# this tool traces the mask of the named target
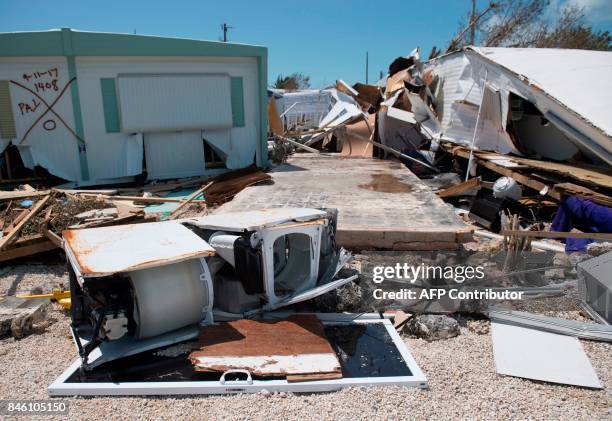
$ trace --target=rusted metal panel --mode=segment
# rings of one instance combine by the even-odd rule
[[[204,327],[201,331],[200,337],[189,357],[196,371],[225,371],[233,369],[243,369],[257,375],[268,376],[307,374],[341,373],[341,366],[324,332],[323,326],[315,315],[298,315],[279,321],[241,320]]]
[[[72,254],[82,276],[87,277],[96,277],[164,265],[215,254],[214,249],[206,242],[180,223],[167,221],[152,223],[114,226],[79,230],[67,230],[62,233],[65,240],[66,247]]]

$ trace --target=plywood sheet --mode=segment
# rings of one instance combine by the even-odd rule
[[[496,368],[498,373],[518,377],[542,381],[594,388],[603,388],[590,362],[577,338],[558,334],[501,323],[492,322],[492,337]]]
[[[347,125],[345,129],[345,133],[344,142],[342,148],[341,155],[345,156],[364,157],[372,157],[373,153],[373,145],[365,140],[364,139],[369,139],[371,134],[368,124],[365,120],[359,120],[357,122]],[[375,123],[375,115],[370,115],[368,118],[370,127],[373,127]]]
[[[342,372],[336,355],[325,335],[323,326],[315,315],[300,315],[277,321],[241,320],[209,326],[202,328],[199,339],[194,346],[196,350],[191,353],[189,357],[196,371],[225,371],[231,369],[245,369],[254,374],[263,376],[317,374],[332,373],[336,375]]]

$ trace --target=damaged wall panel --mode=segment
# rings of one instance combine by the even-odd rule
[[[606,71],[612,61],[612,54],[607,52],[591,52],[572,50],[521,49],[505,48],[470,48],[435,59],[430,62],[442,87],[437,90],[436,106],[442,116],[441,136],[456,143],[469,144],[473,136],[478,106],[481,101],[483,85],[486,81],[494,90],[499,91],[501,99],[501,121],[504,132],[499,134],[498,139],[489,135],[478,136],[476,146],[486,150],[494,150],[501,153],[511,153],[532,152],[554,159],[568,159],[575,155],[576,148],[589,157],[612,163],[611,131],[600,109],[610,109],[609,97],[612,87],[608,86]],[[511,94],[524,100],[542,115],[540,122],[543,126],[551,123],[562,132],[548,132],[546,137],[534,135],[528,138],[520,151],[508,142],[513,120],[519,120],[518,109],[512,110]],[[547,148],[544,144],[552,139],[557,148]],[[477,106],[471,109],[459,104],[473,104]],[[549,71],[554,63],[558,63],[555,72]],[[548,60],[542,60],[542,54],[547,56]]]
[[[66,29],[0,35],[0,80],[8,81],[16,134],[10,140],[17,146],[25,166],[33,169],[37,164],[54,175],[78,185],[106,184],[131,181],[143,171],[143,132],[155,132],[161,137],[174,131],[223,127],[230,131],[233,147],[228,150],[228,169],[245,167],[255,162],[263,167],[267,164],[266,143],[266,70],[267,50],[262,47],[235,44],[130,35],[82,32]],[[165,80],[197,80],[196,75],[208,74],[228,81],[222,90],[222,83],[191,85],[193,89],[171,88],[159,78],[149,78],[138,96],[130,95],[118,75],[140,75],[153,73],[169,75]],[[114,92],[121,103],[114,116],[109,115],[109,101],[114,80]],[[243,84],[236,84],[232,95],[229,78],[240,79]],[[126,113],[130,111],[142,121],[135,125]],[[149,100],[156,94],[161,94],[166,99],[155,101]],[[195,106],[205,99],[209,100],[207,107]],[[182,177],[181,172],[168,174],[169,178]],[[5,148],[10,139],[2,139],[0,147]],[[131,108],[126,105],[131,102],[137,104]],[[166,143],[173,142],[171,133]],[[162,149],[148,152],[161,153]],[[210,110],[210,102],[216,105]]]

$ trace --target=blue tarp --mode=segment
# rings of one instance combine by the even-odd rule
[[[612,233],[612,209],[606,206],[593,203],[592,201],[575,197],[568,197],[562,201],[552,223],[551,231],[568,232],[575,228],[583,232],[590,233]],[[566,252],[581,251],[585,251],[588,244],[595,240],[589,239],[575,239],[569,238],[564,241],[566,245]]]

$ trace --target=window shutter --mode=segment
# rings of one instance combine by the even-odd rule
[[[231,97],[232,115],[233,127],[244,127],[245,125],[244,107],[243,88],[243,77],[231,77]]]
[[[114,78],[100,78],[101,86],[101,90],[106,132],[109,133],[115,133],[120,132],[119,115],[118,111],[116,90]]]

